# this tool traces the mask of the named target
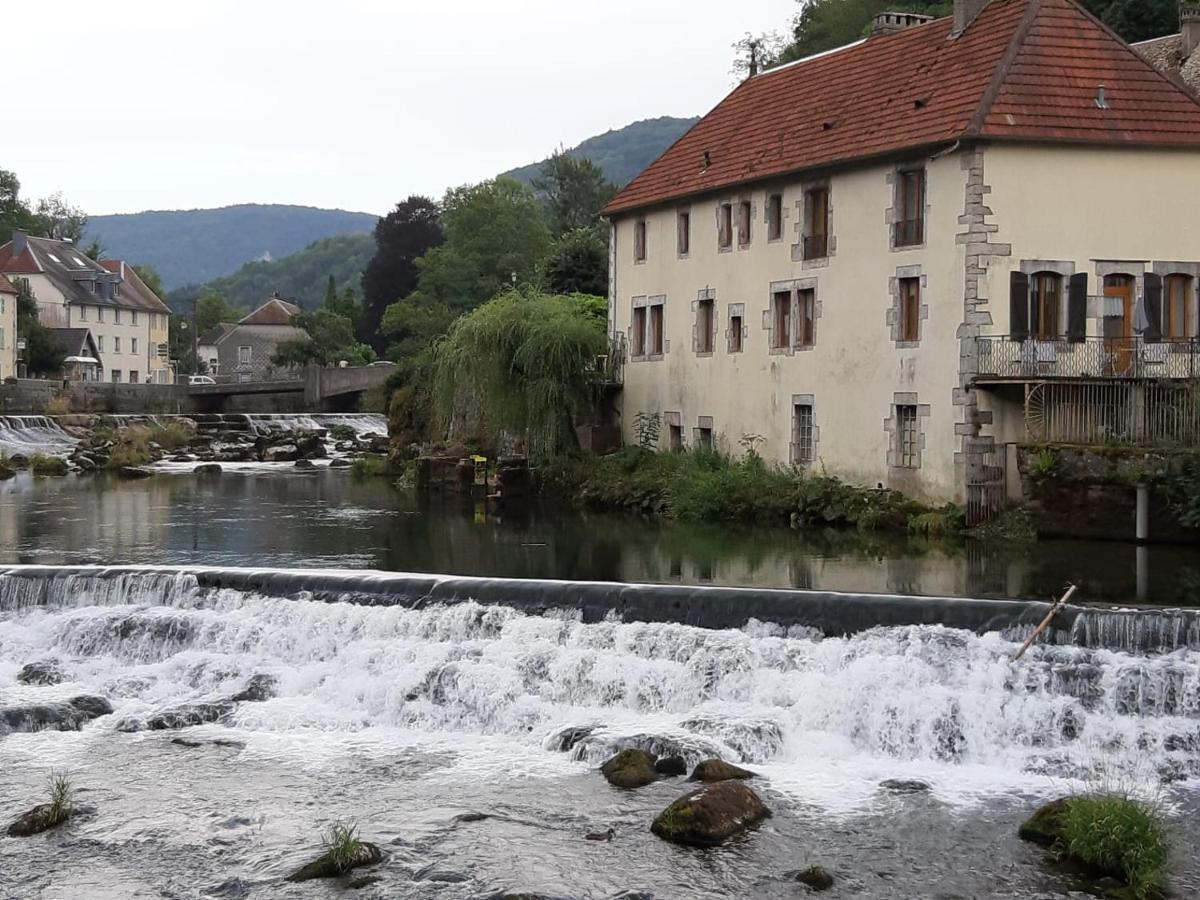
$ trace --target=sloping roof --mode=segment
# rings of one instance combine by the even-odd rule
[[[1185,57],[1183,35],[1179,33],[1134,44],[1133,48],[1159,70],[1179,77],[1195,92],[1200,93],[1200,46],[1196,47],[1189,56]]]
[[[127,305],[150,312],[170,314],[170,309],[145,283],[134,267],[123,260],[101,260],[99,264],[107,270],[120,276],[122,282],[120,288],[118,302],[123,301]]]
[[[7,277],[0,273],[0,293],[13,294],[17,294],[18,292],[15,286]]]
[[[252,325],[285,326],[290,325],[292,317],[300,313],[301,308],[278,297],[273,297],[238,322],[239,325]]]
[[[221,322],[198,337],[198,344],[209,346],[214,345],[223,337],[236,327],[233,323]]]
[[[61,340],[67,356],[99,358],[99,354],[90,330],[86,328],[53,328],[49,329]]]
[[[961,35],[953,36],[953,18],[943,18],[773,69],[745,81],[613,199],[605,211],[609,215],[757,180],[944,145],[963,139],[998,139],[1200,147],[1200,101],[1152,67],[1114,33],[1071,0],[992,0]],[[1099,85],[1105,85],[1106,108],[1097,105]]]

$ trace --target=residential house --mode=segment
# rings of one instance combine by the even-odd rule
[[[219,323],[215,327],[199,336],[196,348],[196,353],[199,360],[204,363],[206,374],[213,376],[221,375],[220,368],[218,344],[221,337],[236,326],[232,323]]]
[[[632,440],[638,413],[661,415],[664,448],[719,446],[735,451],[745,435],[757,435],[765,458],[937,500],[991,498],[1010,464],[1006,445],[1034,435],[1059,438],[1081,398],[1055,386],[1097,391],[1091,422],[1106,403],[1129,423],[1138,408],[1128,386],[1195,374],[1200,253],[1196,230],[1200,173],[1200,100],[1159,71],[1073,0],[957,0],[950,18],[884,12],[869,39],[750,77],[615,197],[605,211],[611,224],[609,328],[626,355],[621,403],[624,434]],[[1035,409],[1025,401],[1040,390],[1045,397]]]
[[[1200,4],[1182,4],[1180,9],[1181,29],[1180,33],[1138,43],[1133,45],[1135,49],[1161,71],[1177,77],[1194,91],[1200,94]]]
[[[142,281],[131,267],[121,261],[92,261],[71,242],[32,237],[17,232],[11,241],[0,248],[0,273],[27,281],[37,302],[39,322],[53,329],[85,328],[92,333],[106,379],[118,383],[170,382],[172,369],[161,348],[166,347],[169,309]]]
[[[203,336],[216,351],[216,370],[223,377],[238,381],[259,381],[297,377],[298,373],[275,365],[271,360],[280,344],[292,340],[305,340],[309,337],[304,330],[292,324],[293,317],[302,312],[299,307],[275,295],[231,327],[219,328]]]
[[[66,352],[61,375],[63,381],[78,382],[96,382],[102,380],[102,372],[98,349],[94,337],[88,328],[56,328],[51,329]]]
[[[17,288],[8,278],[0,273],[0,380],[15,376],[17,371]]]

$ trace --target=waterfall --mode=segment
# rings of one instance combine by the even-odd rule
[[[67,433],[53,418],[34,415],[21,415],[19,416],[0,416],[0,453],[11,456],[18,455],[31,456],[38,453],[52,455],[64,455],[70,453],[78,442],[76,438]]]

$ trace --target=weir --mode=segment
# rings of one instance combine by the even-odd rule
[[[742,628],[756,622],[803,629],[829,637],[857,634],[875,628],[934,625],[981,634],[997,633],[1007,640],[1024,640],[1052,608],[1044,602],[807,591],[487,578],[365,571],[119,566],[94,567],[0,566],[0,611],[36,606],[110,605],[126,603],[174,605],[187,596],[226,589],[269,597],[413,608],[470,603],[507,606],[531,616],[570,611],[589,624],[612,618],[623,622],[676,623],[708,629]],[[1058,611],[1042,639],[1049,643],[1149,655],[1200,649],[1200,611],[1180,609],[1106,609],[1069,605]]]

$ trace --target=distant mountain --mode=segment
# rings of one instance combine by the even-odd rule
[[[307,309],[313,309],[321,304],[325,295],[328,277],[332,274],[339,289],[351,286],[358,290],[361,273],[375,251],[374,237],[369,234],[347,234],[316,241],[301,251],[274,261],[247,263],[233,274],[210,281],[203,285],[180,288],[170,292],[168,302],[177,312],[189,312],[192,299],[209,292],[221,293],[232,306],[252,309],[263,302],[275,292]]]
[[[620,186],[627,184],[697,122],[699,118],[683,118],[661,117],[637,122],[625,127],[590,138],[566,152],[571,156],[589,159],[603,170],[608,180]],[[529,184],[538,174],[542,163],[538,162],[503,173]]]
[[[313,242],[330,236],[372,232],[378,217],[371,214],[297,206],[250,204],[213,209],[161,211],[90,217],[84,242],[99,241],[109,256],[155,267],[168,289],[205,282],[234,272],[245,263],[262,259],[280,259],[308,247]]]

